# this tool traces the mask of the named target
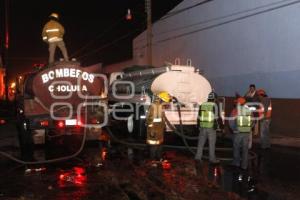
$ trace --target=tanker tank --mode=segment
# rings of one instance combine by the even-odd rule
[[[32,149],[35,144],[45,144],[54,137],[73,136],[79,136],[85,133],[88,140],[98,139],[101,132],[101,128],[107,124],[107,93],[106,76],[99,73],[102,69],[98,66],[88,67],[82,67],[79,62],[69,61],[71,62],[61,61],[25,75],[23,80],[17,86],[16,102],[17,104],[17,127],[19,136],[21,151],[27,153]]]
[[[110,94],[109,99],[111,108],[114,108],[115,105],[132,108],[134,112],[128,115],[127,124],[128,132],[138,132],[137,135],[144,135],[145,128],[144,126],[144,122],[148,107],[154,95],[162,91],[165,91],[177,98],[180,105],[182,125],[196,125],[199,105],[206,101],[209,93],[212,91],[211,85],[205,77],[201,75],[198,69],[192,66],[172,65],[169,66],[157,67],[137,66],[126,70],[122,72],[113,73],[111,76],[110,85]],[[170,106],[165,108],[165,113],[168,120],[175,126],[181,124],[178,115],[178,111],[175,105],[172,102]]]

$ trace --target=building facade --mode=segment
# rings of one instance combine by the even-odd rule
[[[264,88],[272,98],[283,98],[296,99],[300,97],[300,60],[298,55],[300,51],[300,2],[293,0],[223,0],[205,1],[201,4],[200,0],[185,0],[153,25],[153,66],[160,66],[167,62],[173,62],[178,57],[184,65],[187,59],[191,59],[194,66],[200,68],[219,94],[225,96],[232,96],[237,92],[243,95],[251,83],[256,84],[258,88]],[[146,31],[133,40],[134,58],[135,64],[145,64],[147,60],[147,54]]]

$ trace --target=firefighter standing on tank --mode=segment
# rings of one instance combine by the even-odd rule
[[[49,17],[50,19],[44,26],[42,33],[42,39],[49,44],[49,64],[51,64],[54,62],[55,52],[56,47],[59,47],[63,55],[65,61],[67,61],[69,60],[67,51],[63,38],[65,32],[64,28],[59,22],[59,15],[56,13],[52,13]]]
[[[216,93],[212,92],[208,95],[208,101],[201,104],[199,108],[199,112],[197,121],[197,125],[199,132],[197,151],[195,156],[195,160],[200,162],[201,163],[202,162],[203,148],[208,137],[209,147],[209,162],[213,164],[216,164],[220,162],[216,158],[215,153],[216,133],[216,129],[220,128],[221,129],[223,130],[224,126],[223,127],[223,122],[220,116],[220,113],[218,107],[217,101],[217,97]]]
[[[165,114],[163,110],[163,104],[165,103],[169,103],[172,99],[172,97],[166,92],[161,92],[157,95],[155,95],[153,103],[150,105],[148,113],[146,118],[147,132],[147,142],[150,146],[150,158],[159,160],[161,156],[161,149],[164,137],[165,125]]]

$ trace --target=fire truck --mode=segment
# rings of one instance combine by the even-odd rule
[[[51,66],[46,66],[33,72],[24,75],[21,79],[17,81],[16,99],[17,125],[20,145],[22,152],[31,151],[35,144],[46,144],[54,137],[58,137],[66,135],[78,135],[87,134],[87,139],[97,139],[101,133],[101,127],[107,123],[106,106],[106,77],[99,73],[100,67],[82,67],[79,62],[73,61],[61,61],[55,63]]]

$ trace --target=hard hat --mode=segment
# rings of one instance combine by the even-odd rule
[[[210,92],[208,96],[208,100],[215,100],[217,96],[215,92]]]
[[[161,92],[157,95],[162,101],[166,102],[170,102],[172,98],[168,92],[162,91],[164,92]]]
[[[261,89],[259,89],[258,88],[257,93],[259,96],[263,96],[267,94],[266,93],[265,90]]]
[[[58,13],[50,13],[52,14],[48,17],[55,17],[53,18],[59,19],[59,17]]]
[[[242,97],[240,97],[237,99],[237,103],[241,105],[245,104],[246,103],[246,99]]]

